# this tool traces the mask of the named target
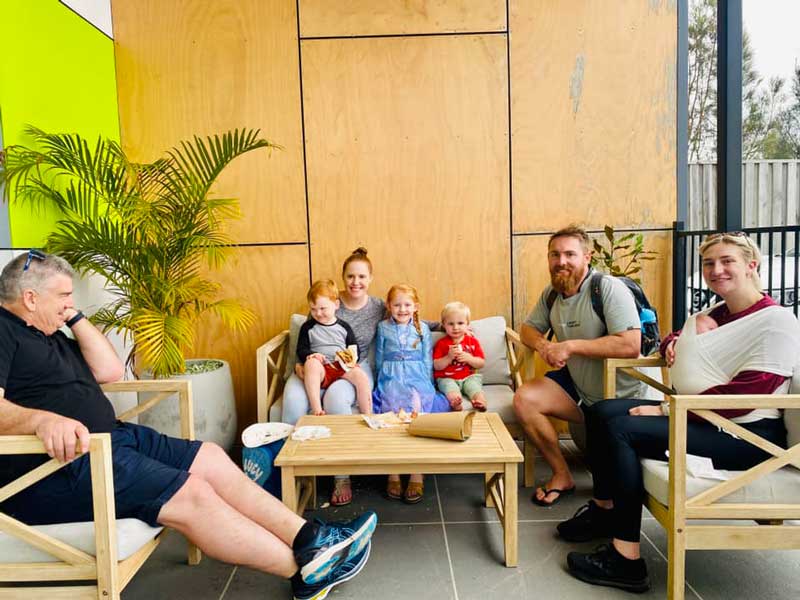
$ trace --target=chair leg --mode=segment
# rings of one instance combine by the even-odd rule
[[[189,566],[194,566],[200,564],[202,557],[202,551],[194,544],[188,541],[188,554],[187,558]]]
[[[685,588],[685,557],[686,551],[685,540],[685,532],[677,532],[673,527],[668,533],[668,569],[667,596],[668,600],[684,600]]]
[[[536,449],[532,442],[523,433],[523,453],[524,457],[523,470],[523,485],[526,489],[532,487],[535,483],[535,477],[534,472],[536,456]]]

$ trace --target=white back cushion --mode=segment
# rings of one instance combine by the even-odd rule
[[[800,443],[800,409],[788,409],[784,411],[784,420],[787,431],[787,439],[789,447],[793,446]],[[793,376],[790,387],[789,394],[800,394],[800,365],[795,367]]]

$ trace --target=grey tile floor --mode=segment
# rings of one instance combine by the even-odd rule
[[[519,528],[519,568],[503,567],[502,529],[493,510],[482,507],[482,477],[478,475],[439,475],[426,478],[426,499],[414,507],[383,499],[384,477],[354,478],[355,501],[349,507],[323,509],[305,514],[333,520],[346,519],[367,508],[376,510],[381,521],[376,531],[369,563],[357,578],[336,588],[328,598],[341,600],[360,599],[436,599],[469,600],[554,598],[567,600],[590,598],[633,598],[630,594],[612,589],[589,586],[570,577],[565,570],[566,553],[575,548],[592,549],[593,543],[578,545],[563,543],[554,534],[554,524],[569,516],[590,497],[590,476],[578,459],[570,452],[579,492],[551,509],[540,508],[529,502],[530,490],[520,489]],[[172,533],[124,590],[123,600],[183,599],[216,600],[282,599],[291,597],[289,584],[278,578],[204,558],[200,566],[188,567],[185,561],[185,540]],[[731,551],[694,551],[688,553],[686,599],[800,599],[800,551],[749,552]],[[653,588],[642,598],[664,598],[666,594],[666,536],[658,523],[647,515],[643,523],[642,551],[648,565]],[[537,477],[542,481],[548,473],[546,465],[538,464]],[[325,498],[327,481],[320,480],[320,501]]]

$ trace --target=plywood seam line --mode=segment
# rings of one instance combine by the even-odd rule
[[[364,34],[331,36],[315,36],[299,37],[299,41],[338,40],[361,39],[403,38],[424,37],[441,37],[464,36],[503,35],[508,33],[507,29],[505,30],[475,31],[451,32],[404,33],[390,34]]]
[[[305,118],[304,109],[303,77],[302,62],[302,39],[300,33],[300,0],[296,0],[296,13],[298,64],[299,73],[301,134],[303,162],[303,172],[305,203],[306,217],[306,234],[308,250],[307,254],[308,260],[308,284],[311,285],[313,275],[312,274],[311,244],[310,233],[310,215],[308,185],[308,175],[306,149]]]
[[[512,88],[511,65],[510,14],[509,0],[506,0],[506,42],[507,64],[507,101],[508,111],[507,124],[508,146],[508,172],[509,176],[508,187],[509,213],[509,263],[510,285],[511,327],[516,329],[515,314],[515,305],[514,258],[514,227],[513,204],[513,162],[512,139]]]

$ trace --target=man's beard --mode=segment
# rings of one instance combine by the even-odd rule
[[[582,274],[569,267],[568,270],[558,269],[560,270],[551,271],[551,284],[556,291],[563,294],[570,290],[577,288],[582,278]]]

